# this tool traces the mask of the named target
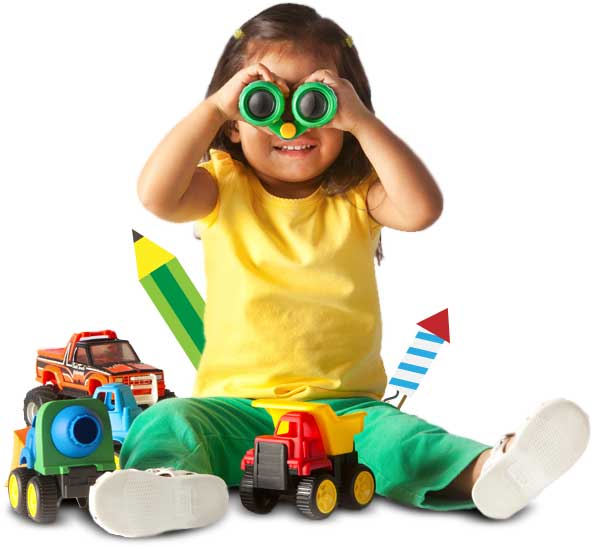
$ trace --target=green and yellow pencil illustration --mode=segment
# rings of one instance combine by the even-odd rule
[[[203,319],[205,306],[205,302],[179,262],[175,256],[142,235],[133,230],[134,247],[139,280],[153,302],[196,369],[197,370],[205,344]]]

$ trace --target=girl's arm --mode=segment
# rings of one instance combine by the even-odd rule
[[[224,121],[223,116],[214,103],[206,99],[168,133],[150,156],[139,177],[137,189],[139,197],[144,206],[156,215],[169,221],[182,222],[204,217],[214,209],[218,196],[218,186],[208,171],[196,167]]]
[[[224,121],[242,119],[238,110],[238,100],[241,92],[246,85],[260,78],[277,84],[283,90],[288,92],[288,87],[285,81],[279,78],[259,62],[240,70],[221,88],[197,106],[191,113],[178,123],[160,143],[149,158],[140,175],[137,188],[139,197],[146,208],[161,218],[176,222],[184,222],[204,217],[214,209],[218,198],[218,185],[208,171],[197,166]]]
[[[381,183],[372,185],[367,196],[367,206],[372,216],[377,222],[392,228],[405,231],[416,231],[424,229],[436,221],[442,212],[443,204],[442,194],[430,173],[421,161],[407,145],[393,133],[377,118],[371,113],[368,117],[362,118],[352,129],[352,134],[356,137],[375,170]]]
[[[371,186],[367,196],[367,207],[372,217],[381,224],[396,229],[406,231],[416,231],[429,227],[440,215],[443,204],[442,195],[430,173],[420,160],[406,144],[388,129],[361,101],[351,83],[347,80],[339,77],[333,70],[321,69],[310,75],[305,81],[320,81],[332,87],[337,94],[339,103],[337,115],[325,126],[351,132],[357,139],[376,172],[380,182]]]

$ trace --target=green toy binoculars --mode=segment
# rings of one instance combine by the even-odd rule
[[[310,82],[300,85],[293,94],[291,102],[293,121],[283,121],[282,116],[285,109],[285,97],[276,84],[265,81],[255,81],[246,86],[241,93],[239,100],[239,110],[244,119],[249,123],[255,126],[266,126],[284,140],[290,140],[296,138],[310,128],[318,128],[328,123],[336,115],[338,104],[337,97],[333,90],[325,84],[317,82]]]

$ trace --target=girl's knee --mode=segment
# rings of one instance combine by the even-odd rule
[[[144,410],[134,421],[122,446],[120,457],[120,464],[126,468],[177,467],[177,463],[197,449],[203,442],[200,404],[191,399],[166,399]]]

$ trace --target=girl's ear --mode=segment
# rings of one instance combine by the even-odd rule
[[[241,139],[240,138],[240,134],[238,128],[238,123],[235,119],[229,123],[229,125],[227,131],[227,135],[231,142],[236,143],[240,143]]]

